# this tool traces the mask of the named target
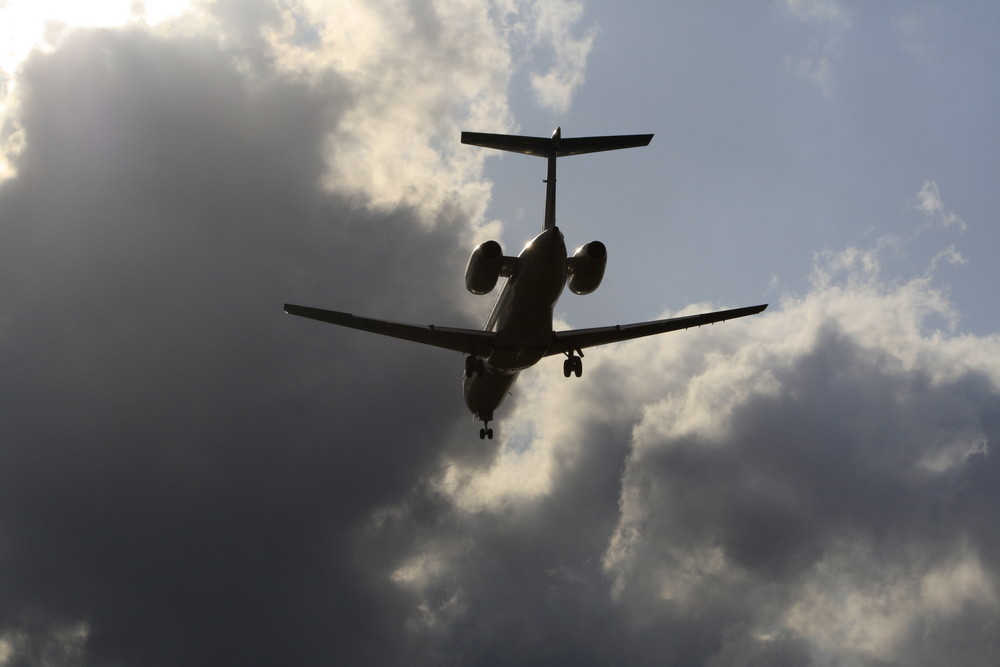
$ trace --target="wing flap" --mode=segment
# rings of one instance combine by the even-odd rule
[[[487,356],[493,349],[496,333],[488,331],[399,323],[361,317],[346,313],[290,304],[285,304],[284,311],[289,314],[355,329],[474,355]]]
[[[760,313],[766,308],[767,304],[761,305],[646,322],[595,328],[553,332],[552,342],[546,356],[567,353],[589,347],[624,341],[657,334],[700,326]]]

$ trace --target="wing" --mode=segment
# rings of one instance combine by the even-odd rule
[[[285,304],[284,309],[286,313],[373,333],[416,342],[473,355],[486,356],[492,351],[496,334],[488,331],[440,327],[433,325],[416,325],[391,322],[360,317],[347,313],[289,304]]]
[[[586,329],[553,332],[553,339],[546,356],[567,353],[585,348],[699,326],[760,313],[766,308],[767,304],[761,305],[647,322]]]

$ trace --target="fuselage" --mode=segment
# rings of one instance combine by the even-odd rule
[[[484,328],[497,334],[493,351],[485,360],[485,369],[482,375],[473,374],[464,380],[464,395],[467,406],[479,419],[492,420],[494,411],[507,395],[519,372],[537,363],[547,353],[552,337],[553,309],[565,286],[567,277],[567,254],[564,238],[557,226],[545,230],[528,243],[519,255],[515,268],[503,287]]]

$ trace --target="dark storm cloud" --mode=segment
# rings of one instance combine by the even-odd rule
[[[323,136],[350,100],[333,80],[318,88],[275,80],[251,87],[227,57],[205,40],[164,41],[140,32],[77,32],[58,51],[29,61],[21,81],[26,148],[17,161],[19,175],[0,189],[2,240],[3,447],[0,451],[0,559],[3,632],[26,665],[60,652],[58,638],[85,624],[86,664],[304,664],[342,658],[371,661],[393,650],[393,634],[377,627],[394,617],[395,593],[356,553],[355,533],[371,508],[398,498],[433,464],[438,443],[459,418],[465,426],[455,368],[459,360],[430,349],[419,355],[392,340],[379,343],[281,314],[282,302],[297,301],[370,313],[470,324],[454,305],[468,240],[462,212],[443,213],[430,230],[405,209],[378,215],[367,212],[321,190]]]

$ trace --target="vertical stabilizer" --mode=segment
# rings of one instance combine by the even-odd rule
[[[549,153],[547,157],[546,194],[545,209],[543,223],[543,231],[554,228],[555,224],[556,180],[556,163],[561,142],[561,128],[557,127],[553,133],[550,141],[551,143]]]

